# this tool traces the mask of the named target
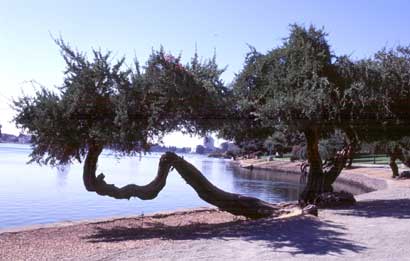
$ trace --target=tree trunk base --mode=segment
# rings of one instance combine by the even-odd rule
[[[307,184],[305,188],[301,194],[299,198],[299,204],[303,207],[309,204],[315,204],[316,200],[321,194],[325,193],[329,193],[333,192],[333,184],[342,171],[346,164],[347,158],[347,149],[343,149],[343,150],[337,153],[334,159],[324,165],[322,165],[320,169],[311,169],[308,164],[302,164],[301,171],[304,178],[307,174]],[[316,171],[318,173],[312,173]]]
[[[315,205],[319,208],[333,208],[350,206],[355,204],[356,202],[355,198],[354,198],[353,194],[343,191],[339,192],[329,192],[320,194],[315,200]]]

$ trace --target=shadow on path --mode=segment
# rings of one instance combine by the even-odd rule
[[[314,218],[304,217],[299,217],[286,220],[276,220],[266,219],[254,221],[242,221],[230,222],[219,224],[193,224],[181,226],[168,226],[155,222],[143,223],[148,227],[131,227],[97,228],[95,234],[85,238],[88,242],[96,243],[101,242],[118,242],[132,240],[139,240],[160,238],[166,240],[177,240],[216,239],[229,240],[233,238],[240,238],[246,241],[257,241],[263,243],[274,251],[285,251],[291,254],[313,254],[317,255],[340,254],[346,251],[350,251],[358,253],[367,248],[345,238],[345,227],[338,225],[329,222],[322,222]]]
[[[388,217],[396,218],[401,219],[410,219],[410,199],[386,199],[382,200],[372,200],[359,202],[354,206],[337,214],[351,216],[356,216],[369,218]]]

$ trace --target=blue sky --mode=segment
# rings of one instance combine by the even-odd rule
[[[312,0],[277,1],[205,0],[157,1],[131,0],[114,1],[102,0],[38,1],[0,0],[0,120],[4,132],[19,133],[10,122],[13,112],[8,105],[11,98],[19,95],[23,92],[30,94],[34,90],[26,81],[34,80],[51,88],[61,83],[64,65],[57,48],[50,35],[61,36],[73,46],[82,51],[90,51],[92,47],[112,51],[118,59],[125,55],[130,64],[135,55],[143,64],[153,48],[158,49],[160,45],[175,54],[181,53],[185,60],[192,56],[196,45],[200,56],[211,57],[216,49],[218,64],[229,67],[222,77],[228,83],[241,68],[249,44],[263,52],[277,46],[288,33],[289,24],[294,23],[324,27],[329,34],[329,41],[336,54],[348,54],[357,58],[367,57],[384,46],[405,45],[410,44],[410,0],[371,0],[319,1]],[[196,138],[188,141],[177,135],[166,139],[167,144],[180,145],[197,142]]]

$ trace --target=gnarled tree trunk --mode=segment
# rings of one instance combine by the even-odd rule
[[[394,147],[394,149],[389,153],[390,158],[390,162],[389,164],[392,170],[392,178],[399,177],[400,174],[399,171],[396,161],[396,160],[400,160],[405,166],[410,167],[410,160],[408,157],[407,159],[405,155],[403,152],[403,148],[398,145]]]
[[[130,184],[120,188],[112,184],[107,184],[104,180],[104,174],[96,175],[97,164],[98,158],[103,148],[100,146],[90,146],[84,165],[83,176],[84,185],[88,191],[93,191],[100,195],[109,196],[118,199],[128,199],[135,197],[145,200],[152,199],[156,197],[166,184],[166,180],[171,168],[174,167],[181,176],[197,193],[200,198],[224,211],[249,218],[260,218],[272,216],[276,216],[280,214],[280,208],[273,204],[254,198],[237,194],[226,192],[218,188],[208,181],[194,166],[175,154],[170,152],[165,153],[160,159],[157,175],[150,183],[144,186],[139,186],[134,184]]]
[[[352,167],[353,159],[358,148],[359,143],[359,139],[355,130],[350,126],[347,126],[343,129],[346,134],[348,141],[347,148],[345,148],[346,157],[347,159],[347,163],[346,168],[350,168]]]
[[[327,192],[333,192],[333,188],[332,185],[340,174],[346,164],[347,159],[348,149],[346,148],[336,154],[336,155],[331,161],[324,165],[322,165],[322,161],[319,152],[319,142],[320,136],[318,127],[311,127],[305,131],[305,134],[307,142],[307,153],[308,165],[306,165],[300,170],[303,172],[307,171],[307,183],[299,198],[299,203],[303,206],[309,204],[314,204],[317,197],[321,194]]]
[[[395,147],[391,153],[390,154],[390,160],[389,164],[391,168],[392,172],[392,177],[394,178],[399,176],[399,172],[398,167],[396,163],[396,160],[400,158],[402,154],[402,153],[401,149],[397,146],[395,146]]]
[[[314,202],[315,198],[320,194],[325,191],[324,186],[324,174],[322,168],[322,161],[319,152],[319,148],[318,148],[320,136],[318,127],[311,127],[304,131],[307,143],[307,147],[306,150],[309,167],[307,179],[307,183],[299,198],[299,203],[302,205],[306,205]]]
[[[347,152],[346,156],[347,160],[346,168],[352,168],[353,159],[354,157],[356,144],[354,144],[350,143],[347,148]]]

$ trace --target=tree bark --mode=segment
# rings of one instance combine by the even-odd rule
[[[399,172],[398,167],[396,163],[396,160],[400,157],[401,151],[398,147],[397,145],[390,154],[390,160],[389,164],[392,171],[392,178],[394,178],[399,176]]]
[[[395,161],[397,161],[395,160],[397,159],[392,156],[390,156],[390,160],[389,164],[392,171],[392,178],[395,178],[399,176],[399,172],[398,167]]]
[[[331,162],[324,167],[324,176],[325,180],[324,184],[325,192],[332,192],[333,190],[332,184],[334,183],[341,172],[346,165],[346,163],[349,157],[349,148],[345,148],[338,152],[337,152],[336,156],[331,161]]]
[[[352,168],[352,166],[355,150],[356,144],[351,144],[351,142],[348,146],[347,150],[346,151],[346,155],[347,161],[346,168]]]
[[[208,181],[194,166],[175,154],[168,152],[161,156],[158,169],[157,176],[148,184],[144,186],[139,186],[134,184],[130,184],[120,188],[112,184],[107,184],[104,180],[104,174],[100,174],[96,176],[98,158],[103,148],[100,146],[90,146],[84,165],[83,174],[84,185],[88,191],[93,191],[100,195],[109,196],[118,199],[129,199],[134,196],[143,200],[154,199],[165,186],[167,177],[171,168],[174,167],[181,176],[197,193],[200,198],[224,211],[228,212],[235,215],[239,215],[254,219],[272,216],[276,216],[280,214],[280,208],[276,205],[254,198],[237,194],[226,192],[218,188]]]
[[[346,150],[347,163],[346,167],[349,168],[353,167],[352,166],[354,155],[357,149],[359,143],[359,139],[357,136],[357,134],[351,126],[348,126],[343,129],[346,135],[348,140],[348,144]]]
[[[308,164],[300,168],[303,176],[307,175],[307,180],[306,185],[299,198],[299,204],[303,206],[310,204],[315,204],[316,198],[321,194],[327,192],[333,192],[333,184],[343,169],[346,165],[349,148],[346,148],[336,153],[335,157],[323,165],[319,152],[320,129],[314,126],[304,131],[307,143],[307,154]]]
[[[319,132],[319,127],[313,126],[304,131],[307,143],[307,147],[306,149],[309,168],[307,179],[307,183],[299,198],[299,203],[303,206],[308,204],[312,204],[318,195],[325,191],[324,184],[325,186],[324,174],[322,168],[322,161],[319,152],[319,141],[320,137]]]
[[[392,178],[399,177],[399,171],[398,167],[396,163],[396,160],[400,160],[405,166],[410,167],[410,160],[408,157],[407,158],[403,152],[403,148],[399,145],[398,145],[394,147],[393,151],[390,152],[390,162],[389,164],[392,170]]]

